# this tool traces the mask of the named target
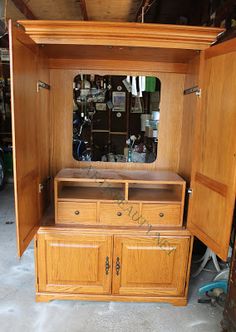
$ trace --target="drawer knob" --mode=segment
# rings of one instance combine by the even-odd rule
[[[164,213],[160,212],[159,215],[161,218],[164,217]]]
[[[117,216],[122,216],[122,212],[117,212]]]
[[[76,210],[75,213],[75,215],[79,215],[80,213],[80,211]]]

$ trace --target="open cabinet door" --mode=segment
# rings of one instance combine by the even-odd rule
[[[13,152],[14,173],[15,204],[18,248],[18,255],[21,256],[38,229],[40,216],[39,189],[39,160],[37,148],[38,147],[37,116],[37,77],[38,47],[30,38],[25,35],[24,31],[10,22],[9,28],[11,66],[11,89],[12,111]]]
[[[189,204],[188,227],[193,234],[218,255],[221,259],[226,260],[227,256],[235,203],[236,155],[236,40],[231,40],[212,47],[205,51],[203,62],[201,86],[202,90],[201,105],[196,120],[196,136],[194,152],[195,153],[191,185],[192,191]]]

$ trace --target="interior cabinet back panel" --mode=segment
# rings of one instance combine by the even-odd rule
[[[161,73],[156,72],[156,76],[160,79],[162,88],[160,111],[159,143],[158,158],[154,163],[147,164],[131,163],[114,163],[100,162],[96,163],[80,162],[73,159],[72,152],[72,113],[73,108],[72,87],[73,79],[79,72],[79,67],[78,70],[54,69],[50,69],[50,80],[51,88],[50,107],[52,115],[51,121],[52,127],[51,138],[51,159],[52,175],[55,176],[60,169],[71,167],[87,167],[90,165],[95,168],[146,169],[167,168],[177,172],[178,167],[181,136],[181,130],[183,94],[185,74]],[[124,73],[131,74],[130,69],[122,66]],[[101,71],[91,69],[89,73],[101,74]],[[143,75],[148,75],[148,72],[142,72]],[[104,66],[104,75],[106,70]]]

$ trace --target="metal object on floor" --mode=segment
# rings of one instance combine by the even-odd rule
[[[226,268],[220,272],[214,277],[212,281],[205,284],[199,288],[198,293],[200,297],[198,300],[198,303],[209,303],[213,305],[218,304],[222,306],[224,306],[226,297],[228,290],[228,288],[229,268]]]
[[[223,280],[214,281],[207,283],[201,287],[199,289],[198,293],[200,296],[199,300],[198,298],[198,303],[209,303],[214,306],[214,305],[218,304],[223,307],[224,307],[226,297],[228,289],[228,279],[221,279]]]
[[[220,272],[221,270],[221,269],[218,262],[216,254],[211,250],[212,249],[207,248],[206,252],[200,260],[193,262],[196,263],[200,263],[201,261],[201,265],[200,266],[195,273],[192,274],[192,277],[197,277],[203,270],[210,259],[212,259],[214,266],[215,267],[217,272]]]

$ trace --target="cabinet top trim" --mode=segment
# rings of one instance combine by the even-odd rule
[[[77,181],[79,180],[91,182],[97,181],[96,182],[102,181],[121,182],[151,183],[155,183],[156,182],[161,183],[165,183],[184,184],[185,182],[178,174],[170,171],[162,170],[145,171],[141,170],[103,169],[90,167],[86,168],[67,168],[60,170],[55,179],[59,181]]]
[[[172,25],[162,24],[132,23],[117,22],[63,21],[31,20],[21,20],[17,22],[24,27],[26,33],[38,44],[60,44],[95,45],[118,46],[127,46],[132,47],[136,46],[143,47],[159,48],[159,47],[184,49],[203,50],[209,47],[215,41],[217,36],[225,29],[217,28]]]

